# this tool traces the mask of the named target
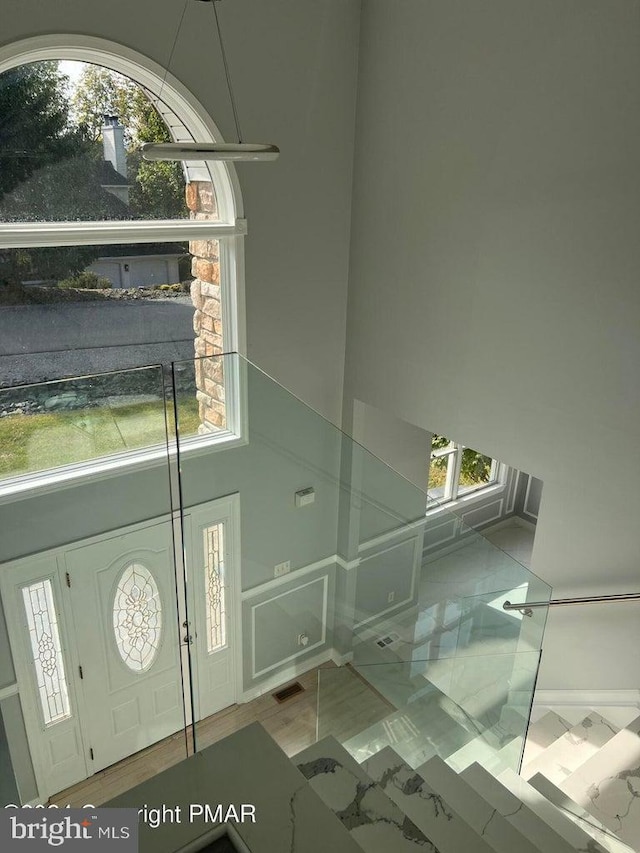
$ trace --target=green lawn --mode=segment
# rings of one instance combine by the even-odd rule
[[[164,406],[162,400],[116,407],[100,407],[47,413],[10,415],[0,419],[0,478],[49,469],[68,464],[85,461],[128,450],[166,443]],[[190,395],[179,400],[180,432],[182,436],[195,435],[199,424],[197,399]]]

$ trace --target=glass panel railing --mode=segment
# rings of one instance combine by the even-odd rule
[[[230,731],[231,717],[221,718],[219,712],[237,702],[266,693],[257,705],[245,706],[244,721],[250,721],[255,707],[266,713],[278,706],[271,693],[332,655],[336,602],[336,561],[342,433],[258,370],[237,356],[219,356],[174,365],[176,422],[179,439],[181,508],[188,582],[185,592],[192,642],[189,646],[193,677],[197,745],[202,749]],[[273,734],[289,753],[315,738],[315,708],[311,705],[298,717],[296,726],[274,726]],[[192,422],[189,407],[194,399],[198,401],[198,423]]]
[[[221,355],[147,368],[0,390],[4,503],[0,503],[0,583],[11,656],[0,657],[1,710],[11,766],[6,791],[14,778],[21,801],[53,796],[55,801],[100,803],[254,720],[261,720],[290,755],[331,727],[343,742],[367,741],[368,729],[411,733],[413,747],[452,754],[478,738],[496,752],[511,744],[511,767],[526,725],[544,628],[544,608],[530,617],[502,610],[503,601],[545,600],[550,594],[545,584],[449,512],[425,516],[426,494],[238,355]],[[343,702],[339,722],[326,712],[329,680],[335,685],[356,683],[361,695]],[[42,755],[67,755],[70,742],[81,744],[72,760],[43,766]],[[109,786],[98,776],[86,786],[86,778],[109,766]],[[314,668],[322,666],[317,717]]]
[[[459,771],[475,761],[495,771],[507,768],[518,769],[524,743],[539,660],[539,652],[523,652],[513,655],[491,655],[449,659],[401,661],[323,669],[318,671],[318,740],[329,735],[336,738],[360,763],[387,746],[392,747],[408,765],[416,769],[434,755],[438,755]]]
[[[26,485],[25,476],[53,472],[53,482],[59,483],[72,472],[90,474],[87,463],[108,462],[133,456],[133,452],[152,447],[166,453],[166,437],[163,375],[160,366],[148,367],[13,387],[0,390],[0,488],[11,480],[16,488]]]
[[[9,759],[2,762],[2,796],[11,802],[100,803],[185,756],[185,708],[182,684],[182,653],[171,508],[171,474],[165,418],[165,378],[161,366],[0,390],[0,421],[3,501],[0,505],[0,585],[4,618],[0,618],[0,684],[2,688],[0,749]]]
[[[185,597],[193,641],[189,647],[194,677],[194,706],[200,747],[210,743],[227,730],[217,713],[235,701],[272,692],[325,659],[352,660],[354,670],[396,709],[411,703],[411,678],[442,694],[474,722],[476,735],[502,724],[512,709],[516,719],[509,740],[522,736],[528,715],[546,613],[539,609],[532,618],[502,611],[502,602],[549,598],[550,589],[526,569],[446,510],[425,518],[426,494],[238,355],[220,355],[174,364],[174,410],[180,460],[180,488],[188,582]],[[343,730],[362,727],[358,714],[349,713]],[[284,749],[290,751],[287,730],[277,733]],[[484,706],[479,700],[485,683],[490,689]],[[325,670],[322,678],[348,678]],[[193,417],[193,399],[198,403],[197,419]],[[475,667],[464,663],[473,655]]]

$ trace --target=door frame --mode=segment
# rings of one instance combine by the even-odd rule
[[[191,522],[191,515],[211,513],[211,524],[224,518],[229,520],[229,527],[227,533],[227,540],[230,557],[230,564],[227,570],[229,597],[228,613],[231,624],[229,638],[234,679],[233,704],[237,704],[243,692],[242,620],[241,566],[240,494],[234,493],[211,501],[187,507],[183,511],[184,520],[183,537],[186,552],[185,565],[188,580],[189,564],[194,562],[197,543],[195,526]],[[195,672],[194,685],[198,685],[198,659],[196,655],[194,668]],[[192,619],[194,615],[189,609],[194,603],[187,601],[187,618]],[[189,644],[182,642],[181,647],[186,647],[188,652]],[[197,714],[197,721],[203,719]],[[192,584],[191,590],[196,590]],[[206,631],[205,626],[200,627]]]
[[[87,740],[82,721],[89,712],[84,697],[79,675],[79,658],[70,597],[65,595],[66,585],[64,581],[67,566],[65,558],[67,551],[138,531],[165,522],[170,524],[174,545],[174,570],[176,574],[180,620],[188,612],[180,604],[180,595],[188,570],[186,561],[193,547],[191,541],[185,540],[186,525],[181,524],[194,512],[228,505],[232,531],[229,543],[231,556],[229,573],[230,591],[231,642],[236,643],[233,651],[235,686],[235,702],[242,694],[243,673],[242,665],[240,494],[236,493],[219,498],[169,513],[39,552],[8,562],[0,567],[0,597],[4,606],[10,647],[14,664],[17,692],[20,697],[28,745],[38,791],[38,802],[44,802],[60,790],[90,778]],[[80,774],[77,779],[53,790],[46,771],[45,742],[40,716],[40,701],[33,673],[33,665],[30,658],[21,606],[16,606],[19,587],[45,577],[53,578],[54,599],[72,714],[76,719],[84,763],[78,761]],[[185,630],[180,623],[179,651],[181,660],[184,663]],[[189,697],[190,681],[188,671],[181,670],[184,690]],[[187,725],[191,712],[190,701],[187,705]]]
[[[69,602],[60,581],[64,574],[63,549],[57,548],[4,564],[0,574],[0,587],[15,675],[30,756],[36,782],[39,801],[47,798],[53,792],[49,792],[46,752],[47,748],[41,717],[41,706],[27,636],[28,629],[22,603],[19,599],[18,589],[42,579],[51,579],[54,604],[58,621],[57,625],[65,670],[72,719],[74,719],[81,753],[77,761],[78,772],[83,772],[86,779],[89,768],[86,746],[81,725],[82,714],[86,712],[82,692],[77,690],[78,670],[79,663],[73,625],[70,621]]]

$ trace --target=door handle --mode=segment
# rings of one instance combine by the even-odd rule
[[[193,639],[192,635],[187,633],[183,638],[183,643],[186,644],[191,644],[193,643]],[[184,628],[188,629],[190,624],[189,620],[185,620],[182,624]]]

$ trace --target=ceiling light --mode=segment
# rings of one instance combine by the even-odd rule
[[[198,2],[210,2],[213,7],[215,22],[229,96],[233,113],[235,127],[238,140],[237,143],[144,143],[141,147],[142,156],[146,160],[182,161],[207,161],[211,160],[238,161],[268,161],[277,159],[280,152],[277,146],[270,144],[243,142],[235,99],[233,92],[216,4],[222,0],[198,0]],[[182,23],[181,19],[174,45]]]

